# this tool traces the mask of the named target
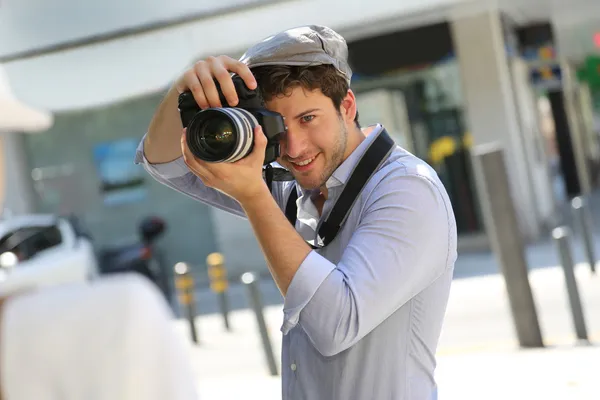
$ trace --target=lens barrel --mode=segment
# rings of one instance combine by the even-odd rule
[[[210,108],[198,112],[189,123],[186,135],[186,141],[191,152],[199,159],[209,162],[234,162],[243,158],[252,151],[254,138],[253,132],[258,123],[255,117],[245,109],[239,108]]]

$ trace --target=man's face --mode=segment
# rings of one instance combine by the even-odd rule
[[[288,129],[281,141],[281,156],[277,161],[290,171],[303,189],[315,189],[324,185],[327,180],[344,159],[347,140],[347,124],[341,114],[335,107],[331,99],[326,96],[318,89],[311,91],[297,86],[286,96],[275,97],[266,103],[267,109],[283,114]]]

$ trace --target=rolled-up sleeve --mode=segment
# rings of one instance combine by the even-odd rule
[[[288,288],[285,300],[284,315],[284,322],[281,330],[285,334],[298,323],[299,316],[301,311],[309,302],[322,283],[327,277],[336,267],[335,265],[314,251],[311,251],[300,266]]]
[[[144,152],[144,147],[145,135],[141,142],[140,142],[136,151],[134,163],[138,164],[142,164],[145,169],[154,177],[159,177],[159,179],[170,179],[179,178],[191,172],[183,160],[182,156],[170,162],[157,164],[150,163],[146,158]]]
[[[205,186],[199,178],[189,170],[182,157],[180,157],[170,162],[157,164],[150,163],[144,155],[144,149],[145,135],[137,148],[134,161],[137,164],[141,164],[148,173],[157,181],[162,184],[201,202],[241,217],[246,217],[241,205],[234,199],[219,191]]]
[[[284,321],[282,329],[284,335],[299,323],[317,350],[325,356],[334,355],[350,347],[371,331],[399,308],[430,285],[452,266],[456,257],[454,216],[437,183],[426,176],[399,174],[382,180],[368,196],[360,221],[343,253],[339,263],[335,265],[313,250],[300,266],[287,291],[284,306]]]

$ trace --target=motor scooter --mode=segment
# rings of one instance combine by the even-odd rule
[[[110,274],[130,272],[138,273],[144,276],[157,285],[167,299],[171,299],[171,287],[168,272],[162,262],[158,249],[155,242],[166,232],[166,223],[162,218],[155,216],[150,216],[143,219],[138,227],[139,241],[124,245],[108,248],[101,249],[98,253],[98,258],[100,274]]]

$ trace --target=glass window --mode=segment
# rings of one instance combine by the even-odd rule
[[[62,236],[58,227],[54,225],[52,226],[32,226],[21,228],[6,235],[0,239],[0,254],[7,252],[14,252],[20,262],[28,260],[32,258],[42,251],[58,246],[62,243]]]

